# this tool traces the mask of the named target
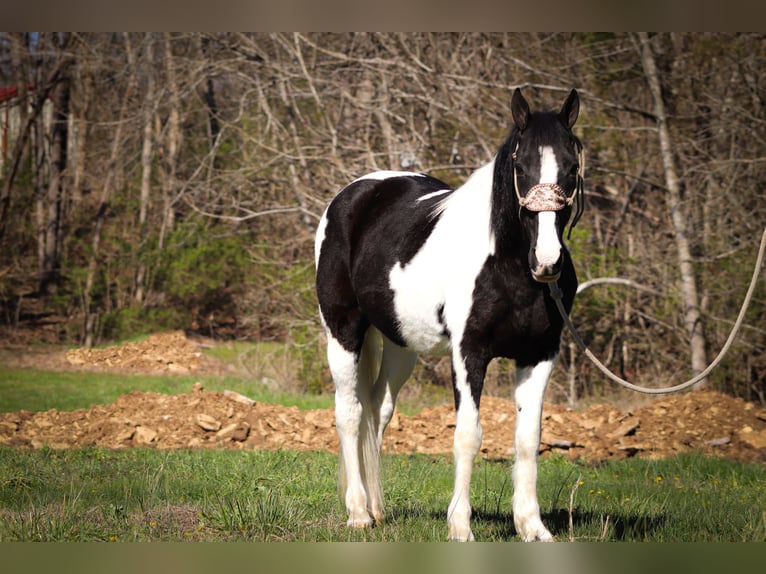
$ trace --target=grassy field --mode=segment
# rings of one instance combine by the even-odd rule
[[[233,390],[258,401],[289,406],[295,405],[302,409],[329,408],[333,403],[332,395],[296,394],[271,390],[268,386],[243,376],[218,377],[212,376],[172,376],[76,372],[53,372],[40,369],[0,369],[0,412],[15,412],[21,410],[42,411],[54,408],[64,411],[90,407],[95,404],[105,404],[113,402],[119,395],[135,391],[175,394],[191,392],[193,383],[201,381],[205,389],[213,391]]]
[[[317,394],[307,393],[294,388],[298,375],[294,353],[281,344],[269,342],[261,343],[229,342],[204,351],[229,367],[232,373],[224,376],[200,375],[155,375],[100,372],[54,371],[45,368],[43,358],[39,368],[14,368],[6,366],[0,354],[0,412],[15,412],[21,410],[42,411],[54,408],[64,411],[90,407],[95,404],[108,404],[122,394],[135,391],[175,394],[190,392],[195,382],[201,382],[205,389],[214,391],[233,390],[258,401],[307,409],[328,408],[333,405],[332,393]],[[403,391],[397,406],[404,414],[415,414],[425,407],[452,401],[452,390],[432,385],[412,385]]]
[[[387,522],[371,530],[360,532],[346,529],[344,511],[336,491],[336,457],[328,453],[201,451],[162,451],[147,449],[116,451],[89,449],[60,451],[0,448],[0,541],[419,541],[443,541],[446,537],[446,507],[451,493],[452,467],[449,456],[389,455],[384,457]],[[573,463],[562,458],[547,458],[540,462],[540,499],[544,518],[559,540],[594,541],[766,541],[766,478],[761,465],[687,456],[663,461],[630,460],[595,466]],[[478,541],[516,540],[511,513],[510,461],[477,460],[473,484],[474,532]]]
[[[349,531],[345,526],[345,511],[336,491],[336,458],[334,454],[292,452],[134,449],[121,451],[95,449],[65,450],[29,450],[1,447],[0,452],[0,542],[25,541],[446,541],[446,509],[451,493],[453,468],[450,456],[386,455],[383,462],[386,522],[368,531]],[[661,461],[633,459],[594,465],[553,457],[541,460],[539,478],[540,501],[544,519],[558,540],[591,541],[766,541],[766,473],[762,464],[745,464],[697,456],[684,456]],[[93,404],[110,402],[122,393],[137,390],[171,393],[188,392],[197,380],[212,390],[232,389],[259,400],[308,408],[330,407],[331,397],[278,393],[247,377],[133,376],[0,368],[0,411],[86,408]],[[473,529],[478,541],[517,540],[511,513],[510,461],[477,459],[472,487]]]

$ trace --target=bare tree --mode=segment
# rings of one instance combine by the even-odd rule
[[[60,270],[62,243],[62,206],[65,189],[64,180],[68,163],[69,126],[71,83],[69,73],[64,73],[53,89],[51,96],[53,103],[51,130],[50,163],[48,189],[46,199],[45,232],[39,235],[44,242],[41,251],[39,292],[44,295],[52,294],[57,292],[60,279]],[[63,52],[67,51],[70,35],[66,32],[57,38],[57,49]],[[69,65],[67,72],[72,69]]]
[[[19,170],[33,123],[39,118],[46,100],[51,92],[59,82],[72,62],[68,57],[62,57],[56,63],[43,84],[36,88],[32,105],[31,113],[26,116],[26,120],[21,127],[19,135],[15,142],[9,167],[0,196],[0,239],[2,239],[8,225],[8,216],[11,200],[11,192],[14,182]]]
[[[146,80],[146,95],[144,99],[144,122],[141,155],[141,177],[138,221],[139,231],[139,247],[144,247],[147,240],[148,216],[152,183],[151,183],[153,155],[154,116],[156,112],[156,84],[153,70],[148,69]],[[136,281],[134,297],[137,304],[142,305],[144,300],[147,276],[147,266],[145,260],[139,256],[136,274]],[[150,60],[154,47],[150,37],[147,48]]]
[[[168,92],[168,113],[166,134],[162,141],[161,150],[164,162],[162,171],[164,186],[163,202],[164,206],[162,223],[159,242],[160,247],[164,246],[165,237],[175,228],[175,205],[179,188],[177,176],[179,156],[182,142],[181,121],[181,107],[175,57],[174,57],[170,33],[164,33],[162,59],[165,64],[165,70],[166,88]]]
[[[701,372],[707,367],[706,348],[706,341],[702,324],[699,299],[697,289],[697,279],[694,269],[686,211],[682,200],[680,185],[675,163],[673,145],[668,125],[668,120],[658,73],[650,39],[647,33],[639,33],[642,64],[653,99],[661,154],[667,190],[667,201],[671,217],[676,245],[681,283],[681,290],[684,306],[683,315],[690,343],[691,364],[694,375]],[[704,380],[695,385],[696,389],[705,387],[708,383]]]
[[[123,38],[127,60],[130,72],[128,81],[122,96],[115,129],[112,140],[110,154],[108,158],[106,174],[103,180],[100,197],[96,213],[91,243],[91,249],[83,291],[83,298],[85,313],[84,335],[83,340],[84,345],[88,347],[94,345],[99,309],[94,305],[93,296],[94,286],[98,270],[102,237],[110,202],[116,186],[117,170],[123,143],[123,136],[126,118],[129,112],[129,104],[137,82],[136,73],[137,68],[135,50],[129,33],[124,33]]]
[[[319,334],[311,285],[313,229],[328,200],[347,182],[373,169],[421,169],[456,186],[491,157],[509,129],[509,97],[517,85],[541,108],[553,105],[574,86],[582,95],[582,119],[576,128],[587,149],[587,211],[569,243],[582,282],[601,277],[626,278],[664,295],[604,284],[579,294],[574,313],[586,340],[611,367],[638,381],[672,377],[688,368],[691,345],[693,371],[704,365],[705,342],[717,349],[740,300],[739,280],[749,263],[750,235],[766,214],[762,191],[766,177],[765,44],[758,34],[397,33],[296,33],[72,34],[66,50],[39,49],[63,35],[40,35],[39,42],[25,45],[25,36],[0,34],[0,82],[28,85],[28,114],[12,137],[0,195],[0,306],[2,317],[19,316],[15,304],[38,285],[44,261],[59,259],[58,295],[40,302],[69,317],[66,336],[92,343],[155,325],[149,317],[172,316],[175,325],[189,327],[238,322],[239,335],[309,341]],[[756,304],[751,321],[725,369],[711,375],[710,384],[750,396],[766,395],[766,332],[759,328],[764,312]],[[562,354],[563,384],[550,386],[560,399],[602,392],[605,381],[574,354]],[[70,83],[69,134],[42,121],[42,105],[56,95],[64,78]],[[424,365],[425,378],[440,370]]]

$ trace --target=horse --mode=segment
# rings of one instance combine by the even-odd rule
[[[470,491],[472,468],[482,440],[479,406],[487,365],[496,356],[514,359],[516,370],[516,413],[512,511],[516,532],[525,542],[554,540],[541,519],[537,494],[537,465],[544,391],[558,356],[563,322],[545,283],[558,280],[567,312],[571,309],[577,286],[575,270],[562,236],[568,222],[572,227],[582,211],[582,144],[572,131],[580,110],[577,90],[571,91],[559,111],[532,111],[518,87],[511,96],[512,127],[493,159],[473,172],[456,190],[430,175],[406,171],[377,171],[360,177],[341,190],[328,205],[318,225],[315,242],[316,288],[320,317],[327,339],[327,357],[335,388],[335,416],[339,445],[339,488],[347,510],[349,527],[368,528],[384,518],[379,464],[383,435],[393,413],[398,393],[413,370],[418,352],[451,356],[456,422],[454,432],[454,490],[446,513],[450,540],[472,541]]]

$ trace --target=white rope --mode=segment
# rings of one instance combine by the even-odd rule
[[[662,388],[653,388],[637,386],[616,375],[611,371],[590,351],[581,338],[566,311],[562,301],[562,292],[556,281],[548,283],[550,292],[565,323],[569,329],[576,343],[581,350],[596,366],[599,370],[611,380],[631,390],[647,394],[664,394],[679,391],[687,388],[706,378],[721,361],[730,348],[736,336],[744,321],[745,314],[750,303],[759,277],[766,249],[766,228],[764,228],[754,270],[747,293],[736,321],[721,351],[705,370],[687,381],[673,386]]]

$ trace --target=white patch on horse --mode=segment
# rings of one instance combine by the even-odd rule
[[[347,526],[364,527],[372,525],[373,520],[368,511],[368,494],[364,484],[358,444],[360,437],[363,408],[357,392],[357,379],[361,370],[354,353],[348,351],[328,332],[327,356],[335,386],[335,406],[336,426],[339,438],[340,457],[345,469],[342,490],[349,515]]]
[[[319,264],[319,260],[321,251],[321,247],[324,241],[326,234],[326,229],[328,221],[327,214],[329,207],[324,211],[322,216],[318,225],[315,237],[315,269],[317,269]]]
[[[437,204],[441,216],[428,238],[415,256],[405,265],[398,263],[393,266],[389,275],[389,284],[394,293],[394,307],[401,334],[408,347],[419,352],[443,354],[450,351],[450,342],[444,335],[444,326],[448,329],[453,342],[461,340],[463,327],[470,312],[475,279],[487,258],[494,253],[494,240],[490,226],[492,182],[494,161],[476,171],[463,185]],[[487,230],[483,232],[461,233],[464,229]],[[439,308],[444,305],[440,322]]]
[[[558,238],[556,227],[556,213],[552,211],[538,212],[538,229],[537,242],[535,246],[535,256],[539,264],[543,266],[554,265],[558,260],[561,254],[561,244]],[[557,184],[559,168],[555,152],[551,146],[542,146],[538,148],[540,155],[540,184]]]
[[[540,155],[540,184],[546,184],[557,183],[558,179],[558,172],[559,168],[555,153],[551,146],[541,146],[538,148]]]
[[[422,173],[406,171],[386,170],[381,170],[379,171],[371,172],[356,179],[353,183],[364,180],[383,180],[396,177],[426,177]]]
[[[550,211],[547,211],[538,213],[538,229],[537,242],[535,248],[535,255],[539,264],[544,266],[551,265],[555,265],[559,258],[561,253],[561,244],[558,238],[556,227],[556,212]]]
[[[456,424],[454,437],[453,452],[455,467],[455,473],[453,493],[448,509],[448,517],[449,539],[455,541],[471,541],[475,538],[470,527],[471,510],[470,501],[470,489],[472,468],[474,460],[479,451],[482,439],[482,430],[478,407],[472,399],[470,387],[467,381],[468,373],[463,359],[458,352],[453,351],[453,365],[455,373],[455,384],[461,398],[456,415]]]
[[[517,532],[524,541],[549,541],[553,539],[551,534],[541,521],[537,496],[537,460],[540,442],[541,423],[544,393],[550,375],[555,365],[557,357],[553,359],[541,362],[533,367],[518,368],[516,377],[518,384],[515,393],[516,412],[515,445],[515,459],[512,473],[514,489],[512,502],[514,522]]]
[[[417,199],[418,203],[432,198],[437,197],[450,192],[453,190],[451,189],[443,189],[445,190],[440,190],[426,194],[418,198]]]

